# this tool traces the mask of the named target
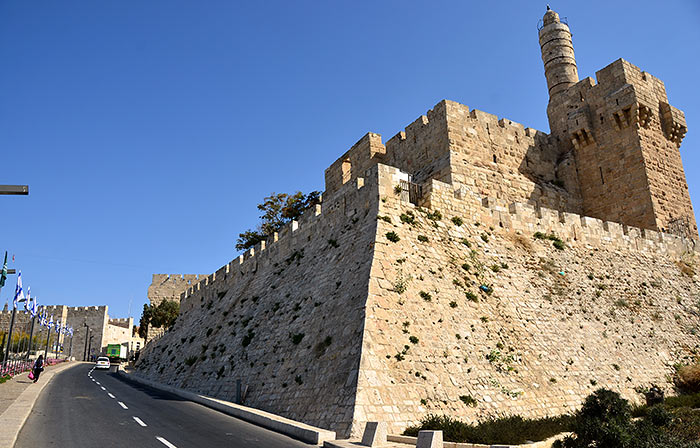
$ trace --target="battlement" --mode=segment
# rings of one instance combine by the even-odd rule
[[[109,325],[117,326],[129,329],[133,327],[134,319],[132,318],[111,318],[107,321]]]
[[[200,281],[191,285],[180,294],[180,315],[197,305],[190,298],[196,295],[204,301],[204,295],[211,299],[209,291],[223,291],[225,282],[230,282],[234,279],[241,279],[249,273],[254,273],[263,266],[276,263],[288,263],[295,259],[304,256],[304,242],[309,241],[319,234],[341,227],[349,221],[357,220],[360,216],[364,216],[371,204],[379,199],[366,188],[370,183],[374,185],[372,190],[376,192],[377,167],[382,165],[371,166],[363,173],[364,177],[357,177],[343,184],[330,196],[325,192],[322,202],[309,209],[298,219],[287,224],[278,232],[237,257],[208,276],[201,276]]]

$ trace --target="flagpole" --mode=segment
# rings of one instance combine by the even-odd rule
[[[71,334],[71,338],[69,352],[68,358],[70,361],[70,358],[72,355],[73,337],[74,339],[72,331]]]
[[[51,331],[50,327],[47,326],[47,338],[45,350],[45,359],[48,360],[49,354],[49,347],[51,335]]]
[[[7,364],[8,355],[11,347],[12,338],[12,334],[15,320],[16,311],[16,307],[13,307],[8,335],[7,347],[3,357],[2,369],[4,371]]]
[[[32,315],[30,330],[29,337],[29,346],[27,351],[26,360],[28,361],[29,359],[32,346],[32,339],[34,331],[35,323],[35,316]]]

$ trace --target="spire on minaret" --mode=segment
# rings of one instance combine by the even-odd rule
[[[550,101],[553,96],[564,91],[579,80],[570,29],[566,23],[561,22],[559,15],[548,6],[542,21],[543,25],[539,32],[539,39],[546,77],[550,95]]]

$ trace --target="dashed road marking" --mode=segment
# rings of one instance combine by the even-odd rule
[[[135,416],[132,416],[132,417],[137,423],[143,427],[144,427],[148,426],[142,420]]]
[[[100,382],[96,382],[97,385],[100,385]]]
[[[162,437],[157,437],[155,438],[169,448],[177,448],[177,447]]]
[[[106,388],[102,386],[101,385],[101,389],[104,391],[106,391]]]
[[[124,409],[128,409],[128,407],[122,402],[118,402],[120,406]]]
[[[110,393],[109,393],[108,392],[108,396],[113,399],[116,397],[112,394]]]

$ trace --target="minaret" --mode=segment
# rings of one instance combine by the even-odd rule
[[[570,29],[566,23],[561,22],[558,14],[547,6],[547,11],[543,18],[543,25],[539,32],[539,39],[541,50],[550,97],[550,103],[555,96],[579,81]]]

